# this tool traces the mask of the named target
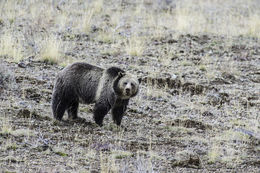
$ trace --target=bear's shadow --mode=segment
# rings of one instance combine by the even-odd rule
[[[97,127],[99,126],[95,123],[90,121],[87,121],[85,118],[77,117],[77,119],[67,119],[59,121],[60,122],[59,125],[66,126],[72,126],[76,124],[79,124],[83,126],[90,126]]]
[[[122,126],[117,126],[116,124],[112,123],[110,123],[101,127],[97,124],[95,122],[87,121],[85,118],[77,117],[78,118],[74,120],[68,119],[64,119],[63,121],[63,119],[59,121],[55,120],[56,124],[57,123],[56,125],[66,127],[70,127],[76,125],[80,125],[84,127],[88,127],[102,129],[102,128],[106,130],[115,131],[127,131],[127,127],[120,125]]]

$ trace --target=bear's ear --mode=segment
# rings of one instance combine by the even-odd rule
[[[143,78],[139,78],[138,80],[139,84],[141,83],[142,79]]]
[[[126,75],[124,72],[119,72],[118,75],[119,79],[120,78]]]

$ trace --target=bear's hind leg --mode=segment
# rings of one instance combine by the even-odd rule
[[[76,99],[70,106],[67,110],[68,116],[69,119],[74,120],[78,118],[77,116],[79,103]]]

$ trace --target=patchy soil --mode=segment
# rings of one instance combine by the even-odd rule
[[[83,122],[57,122],[53,120],[50,106],[53,83],[56,74],[61,68],[55,65],[51,65],[31,60],[25,62],[26,66],[22,68],[15,63],[9,63],[2,60],[1,67],[2,82],[1,103],[1,124],[2,130],[1,135],[1,169],[5,170],[50,171],[64,171],[89,170],[99,172],[102,166],[108,167],[113,163],[116,170],[131,172],[144,169],[148,171],[163,172],[204,170],[229,172],[242,170],[246,171],[257,172],[260,165],[259,150],[260,139],[259,134],[259,109],[260,105],[259,98],[259,66],[260,62],[258,53],[254,53],[248,60],[243,61],[237,58],[242,53],[256,52],[257,48],[253,46],[246,49],[239,49],[233,50],[234,46],[227,48],[230,55],[222,56],[225,50],[215,47],[211,47],[209,53],[205,50],[212,42],[221,41],[214,37],[207,36],[207,43],[198,44],[203,37],[186,35],[178,38],[172,46],[176,51],[185,44],[189,43],[193,46],[184,48],[183,53],[166,65],[158,66],[159,62],[144,56],[146,66],[155,67],[159,71],[158,76],[147,76],[149,71],[141,70],[140,58],[131,57],[121,65],[119,57],[115,57],[96,62],[97,65],[114,63],[118,61],[117,65],[127,70],[131,70],[144,79],[141,87],[141,91],[138,96],[132,100],[126,115],[123,120],[124,129],[119,129],[114,126],[109,115],[105,119],[105,126],[101,128],[93,123],[91,111],[92,106],[81,105],[79,116],[87,120]],[[198,65],[192,64],[185,66],[178,65],[182,59],[189,57],[198,61],[214,51],[214,57],[215,65],[204,63],[206,70],[199,70]],[[222,69],[232,63],[235,65],[236,74],[230,70],[216,70],[212,79],[206,76],[208,72],[215,70],[210,68]],[[151,41],[149,48],[153,50],[161,49],[165,43],[155,44]],[[202,55],[196,57],[192,52],[199,50],[204,50]],[[153,91],[161,93],[155,95]],[[5,126],[12,128],[5,130]],[[130,66],[135,68],[126,68]]]
[[[97,127],[92,118],[92,105],[80,105],[79,117],[86,119],[81,122],[73,122],[66,120],[59,122],[53,119],[50,106],[53,83],[56,75],[63,67],[38,61],[33,56],[16,63],[8,61],[8,57],[2,57],[0,68],[0,98],[1,102],[0,111],[0,170],[4,172],[76,172],[85,171],[96,172],[258,172],[260,167],[260,126],[259,122],[260,102],[260,43],[258,39],[247,37],[235,37],[229,38],[209,34],[193,35],[188,34],[175,36],[171,35],[172,30],[166,30],[166,36],[159,39],[151,39],[147,41],[146,48],[142,56],[132,56],[121,53],[114,55],[99,53],[112,45],[92,39],[93,35],[80,34],[69,31],[73,37],[67,38],[68,33],[60,33],[60,37],[69,44],[76,44],[74,51],[66,52],[67,56],[79,61],[89,62],[105,68],[113,64],[142,78],[141,90],[137,97],[131,100],[128,110],[122,121],[123,128],[118,128],[112,123],[110,113],[106,116],[103,128]]]

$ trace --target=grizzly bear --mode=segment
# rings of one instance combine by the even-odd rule
[[[141,80],[127,73],[121,69],[117,67],[112,67],[105,69],[87,63],[79,62],[78,63],[74,63],[68,66],[58,73],[53,91],[52,98],[52,107],[53,115],[57,120],[61,120],[66,110],[67,111],[69,119],[76,119],[79,117],[77,115],[78,111],[79,103],[84,103],[86,104],[95,103],[93,111],[94,117],[95,122],[101,127],[105,116],[111,108],[111,112],[113,120],[118,126],[120,126],[123,115],[126,110],[130,98],[136,96],[138,92]]]

